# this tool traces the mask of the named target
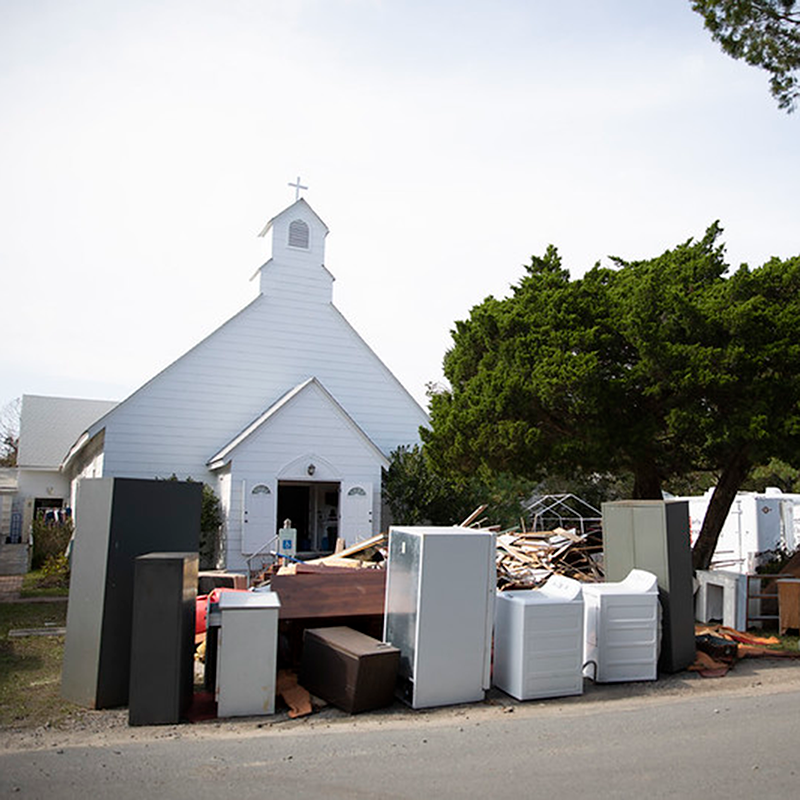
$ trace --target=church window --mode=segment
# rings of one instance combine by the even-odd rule
[[[288,242],[289,246],[308,249],[309,245],[309,229],[307,223],[302,220],[293,220],[289,226],[289,237]]]

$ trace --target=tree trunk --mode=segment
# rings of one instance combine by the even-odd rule
[[[634,476],[633,499],[642,500],[647,500],[652,499],[659,500],[663,499],[660,476],[652,460],[634,465]]]
[[[713,492],[704,518],[699,536],[693,548],[692,557],[694,570],[707,570],[710,566],[719,536],[740,486],[750,472],[751,464],[746,449],[742,448],[726,465]]]

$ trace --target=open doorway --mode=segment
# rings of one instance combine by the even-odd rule
[[[279,481],[278,494],[277,527],[281,529],[286,519],[291,520],[291,526],[297,530],[297,550],[299,554],[308,554],[329,553],[334,551],[339,532],[339,504],[340,484],[291,481]]]
[[[64,500],[61,498],[35,498],[34,502],[33,515],[34,519],[44,521],[48,523],[55,524],[63,523],[66,519],[63,513]]]

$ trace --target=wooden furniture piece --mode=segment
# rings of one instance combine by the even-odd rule
[[[782,636],[788,630],[800,630],[800,578],[778,578],[777,582],[778,588],[779,610],[779,631]]]
[[[384,707],[393,704],[398,664],[400,653],[399,649],[345,626],[336,626],[328,628],[307,629],[304,634],[302,659],[299,681],[302,686],[313,694],[352,714]]]
[[[271,581],[271,589],[281,598],[280,620],[376,615],[384,614],[386,574],[384,569],[339,569],[331,567],[319,568],[314,572],[302,572],[292,575],[275,575]]]

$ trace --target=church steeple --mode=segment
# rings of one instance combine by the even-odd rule
[[[325,239],[329,229],[305,200],[301,198],[269,221],[258,236],[270,238],[270,258],[260,269],[260,293],[270,296],[294,296],[309,302],[331,302],[333,277],[324,266]]]

